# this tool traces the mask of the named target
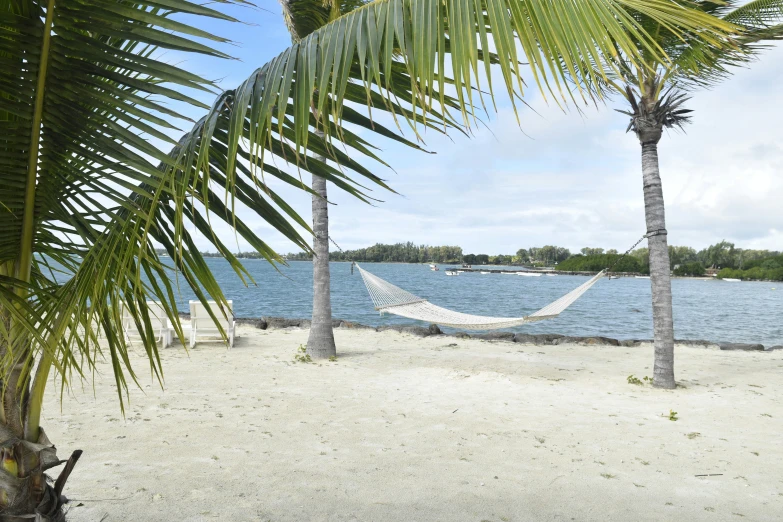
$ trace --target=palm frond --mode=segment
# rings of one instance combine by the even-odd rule
[[[236,163],[232,157],[246,139],[254,167],[263,170],[266,151],[284,142],[292,144],[281,150],[287,160],[306,170],[310,161],[304,155],[312,138],[309,115],[312,108],[320,115],[317,127],[331,137],[346,123],[342,109],[350,86],[363,86],[366,105],[402,118],[416,136],[421,116],[440,109],[446,116],[450,105],[460,110],[462,123],[469,127],[471,117],[476,114],[475,94],[486,80],[489,94],[494,99],[489,60],[481,59],[479,51],[488,51],[490,37],[507,94],[512,103],[524,95],[520,61],[523,57],[529,62],[541,91],[567,102],[576,99],[567,84],[575,79],[576,91],[586,95],[584,86],[596,72],[585,64],[614,60],[616,46],[634,61],[639,59],[637,44],[663,63],[668,59],[652,38],[645,35],[629,11],[640,12],[669,28],[676,35],[699,32],[703,38],[717,46],[728,25],[700,13],[667,1],[611,0],[591,0],[576,2],[543,2],[496,0],[485,2],[430,2],[426,0],[376,0],[311,33],[259,70],[235,90],[226,93],[187,138],[178,162],[200,169],[208,164],[205,144],[210,143],[217,128],[225,129],[227,142],[226,179],[234,179]],[[401,70],[408,83],[392,81],[394,69]],[[447,101],[444,94],[447,83],[453,88],[455,101]],[[286,112],[294,116],[290,123],[283,116]],[[400,106],[407,106],[409,114],[401,114]],[[405,99],[398,95],[399,89],[405,89]]]
[[[292,42],[297,42],[319,28],[327,24],[330,20],[331,8],[322,0],[280,0],[282,11],[284,21],[292,38]]]
[[[783,19],[783,0],[753,0],[729,12],[722,16],[725,21],[748,28],[754,28],[758,29],[780,24]]]
[[[280,0],[284,21],[291,35],[292,42],[296,43],[313,32],[319,29],[343,14],[351,12],[365,4],[367,0]]]
[[[121,338],[118,300],[108,300],[99,291],[108,266],[112,271],[104,281],[121,282],[136,293],[122,296],[136,318],[150,320],[138,297],[155,293],[145,289],[137,254],[151,241],[144,235],[152,216],[128,197],[144,183],[150,190],[144,195],[152,200],[171,189],[157,163],[172,160],[145,135],[169,142],[168,133],[189,122],[165,101],[206,108],[194,98],[195,91],[217,92],[215,84],[160,59],[161,51],[172,50],[225,58],[224,54],[209,46],[229,41],[183,22],[183,15],[235,21],[230,17],[214,9],[183,0],[131,3],[120,1],[90,3],[74,0],[22,0],[0,4],[0,164],[3,168],[3,182],[0,186],[0,322],[0,356],[2,392],[13,393],[30,385],[34,364],[43,354],[48,363],[38,365],[43,376],[51,365],[64,374],[67,368],[91,367],[100,351],[96,342],[98,330],[111,330]],[[109,351],[121,381],[126,342],[122,339]],[[24,368],[18,378],[9,373],[13,367]],[[244,4],[244,0],[226,0],[218,4]],[[116,230],[125,234],[105,238]],[[115,305],[113,314],[103,303]],[[111,249],[96,246],[110,243]],[[99,261],[88,262],[100,253]]]
[[[783,38],[783,0],[755,0],[734,9],[726,9],[721,12],[722,19],[740,27],[739,33],[732,38],[732,45],[728,47],[718,48],[706,44],[702,41],[694,42],[675,56],[675,68],[672,75],[672,81],[677,82],[684,88],[691,86],[709,87],[721,81],[731,74],[731,68],[745,65],[757,59],[759,53],[768,48],[770,43]]]

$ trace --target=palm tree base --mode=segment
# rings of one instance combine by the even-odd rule
[[[312,324],[311,327],[307,345],[307,353],[313,359],[328,359],[332,357],[336,357],[336,345],[334,339],[332,327],[331,323],[324,325],[316,324]]]
[[[43,429],[40,429],[38,441],[34,443],[15,437],[6,426],[0,425],[0,435],[2,451],[0,466],[0,522],[27,522],[31,520],[38,522],[58,522],[65,521],[65,513],[63,507],[68,500],[61,494],[66,481],[82,452],[77,449],[67,461],[61,461],[57,457],[55,448],[48,439]],[[44,471],[63,464],[67,463],[55,482]]]
[[[21,512],[5,512],[0,515],[0,522],[29,522],[33,520],[37,522],[66,522],[66,517],[63,507],[67,501],[64,497],[57,495],[53,487],[47,484],[44,492],[44,496],[40,503],[36,506],[32,512],[23,512],[26,510],[12,510]],[[44,478],[49,479],[48,475],[43,475]]]

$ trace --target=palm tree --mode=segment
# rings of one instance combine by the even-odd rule
[[[661,63],[645,53],[644,65],[626,63],[620,68],[621,76],[609,82],[629,103],[631,109],[618,111],[631,117],[628,129],[634,131],[641,145],[643,184],[652,294],[654,335],[654,386],[671,389],[675,387],[673,346],[674,342],[670,265],[662,186],[659,169],[657,145],[665,128],[681,128],[691,119],[690,110],[684,108],[688,91],[715,83],[729,74],[728,66],[745,64],[756,57],[761,47],[758,42],[776,40],[783,37],[783,0],[755,0],[740,6],[741,2],[733,0],[719,2],[701,1],[693,3],[694,8],[740,27],[740,32],[730,46],[718,45],[695,34],[675,35],[667,27],[639,12],[633,14],[645,30],[672,59],[671,63]]]
[[[480,86],[479,61],[488,74],[492,62],[500,68],[509,98],[523,95],[518,44],[532,64],[540,89],[559,96],[562,103],[591,96],[599,78],[589,64],[611,62],[615,43],[635,64],[641,58],[627,31],[641,28],[626,9],[634,7],[677,31],[699,31],[708,38],[723,38],[725,27],[666,0],[582,0],[578,2],[503,0],[471,5],[425,0],[377,0],[337,19],[294,44],[236,88],[219,94],[211,109],[176,144],[168,137],[179,114],[164,102],[173,101],[204,107],[187,92],[215,87],[198,76],[155,58],[158,48],[223,56],[192,37],[221,42],[219,38],[180,21],[182,13],[231,20],[220,12],[183,0],[86,3],[79,0],[5,0],[0,11],[0,159],[4,174],[0,192],[0,349],[1,407],[0,520],[34,514],[41,520],[62,520],[62,488],[80,453],[75,452],[52,487],[43,473],[60,463],[40,424],[42,400],[52,370],[64,386],[93,372],[97,358],[110,358],[121,408],[128,383],[137,383],[123,329],[124,310],[140,332],[153,375],[164,375],[146,300],[159,300],[181,341],[183,337],[172,279],[175,270],[202,302],[218,301],[211,315],[227,315],[226,298],[195,245],[189,225],[204,235],[245,282],[254,280],[211,229],[211,219],[223,220],[271,263],[282,260],[238,215],[243,205],[303,249],[310,248],[291,222],[313,230],[267,183],[267,176],[314,193],[283,165],[313,174],[362,199],[369,198],[355,177],[386,187],[363,163],[379,159],[372,144],[344,125],[363,127],[370,137],[380,136],[418,146],[400,135],[402,128],[449,128],[448,110],[458,111],[468,127]],[[393,116],[397,129],[388,129],[360,111],[369,106]],[[666,59],[648,37],[640,37],[644,47],[663,64]],[[175,146],[165,155],[149,137]],[[165,249],[169,265],[158,255],[156,247]],[[451,99],[442,92],[447,83],[455,94]],[[446,54],[452,77],[446,77]]]
[[[327,180],[313,173],[311,184],[312,191],[313,252],[313,304],[311,325],[307,345],[307,353],[314,359],[326,359],[336,356],[332,319],[330,288],[329,242]],[[363,4],[363,0],[343,0],[339,2],[332,0],[281,0],[283,15],[293,43],[297,43],[305,37],[346,13],[352,11]],[[322,155],[314,155],[315,159],[325,163],[328,159]],[[323,137],[321,131],[316,131],[317,137]],[[314,117],[318,121],[318,114],[314,112]]]
[[[121,404],[128,381],[136,381],[120,319],[124,308],[141,333],[153,374],[163,376],[146,299],[160,299],[182,339],[170,270],[155,253],[154,241],[166,248],[177,268],[202,300],[213,299],[224,306],[226,301],[184,226],[190,222],[227,257],[240,277],[248,274],[212,233],[203,211],[203,201],[214,201],[211,214],[236,226],[240,234],[271,261],[280,258],[240,222],[214,189],[222,180],[202,170],[187,178],[156,142],[167,148],[178,143],[168,136],[179,131],[176,123],[191,125],[169,102],[207,110],[194,96],[197,92],[217,93],[215,84],[162,60],[158,51],[170,50],[226,58],[203,42],[228,42],[181,20],[196,17],[235,21],[221,12],[184,0],[87,3],[75,0],[7,0],[0,4],[0,239],[0,491],[0,521],[37,514],[36,520],[62,520],[62,488],[81,451],[74,452],[55,484],[48,483],[44,472],[61,464],[40,423],[41,407],[50,372],[57,372],[64,386],[93,372],[96,356],[111,359]],[[272,204],[255,200],[259,186],[235,188],[233,199],[252,203],[255,212],[296,243],[307,246],[288,220],[299,217],[269,191]],[[244,4],[243,0],[222,0],[221,4]]]

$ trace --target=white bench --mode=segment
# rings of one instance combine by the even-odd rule
[[[222,340],[223,336],[218,326],[219,325],[228,337],[228,341],[229,347],[233,347],[235,323],[233,315],[233,301],[227,301],[228,307],[228,318],[224,317],[221,310],[213,300],[207,302],[215,315],[218,322],[217,325],[209,313],[207,309],[200,301],[189,301],[191,326],[190,335],[190,347],[193,348],[198,340],[213,340],[216,338]]]
[[[150,301],[146,302],[149,313],[151,326],[156,335],[155,342],[160,342],[164,348],[172,344],[173,328],[169,327],[168,320],[165,310],[160,302]],[[126,340],[130,341],[134,338],[141,339],[141,336],[136,327],[136,323],[130,314],[128,309],[123,306],[122,325]]]

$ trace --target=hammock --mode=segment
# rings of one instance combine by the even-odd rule
[[[526,317],[516,318],[492,317],[466,314],[439,307],[364,270],[357,264],[358,269],[361,275],[376,309],[382,313],[386,312],[408,318],[450,327],[478,330],[501,329],[556,317],[580,297],[600,279],[607,271],[602,271],[586,282],[559,299]]]

